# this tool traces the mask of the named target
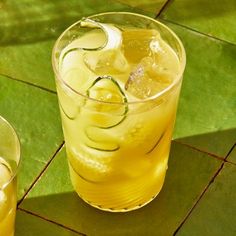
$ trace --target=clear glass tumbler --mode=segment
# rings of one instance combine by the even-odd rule
[[[56,79],[57,90],[70,172],[71,180],[75,190],[82,199],[92,206],[106,211],[121,212],[137,209],[151,201],[160,191],[163,185],[167,168],[170,147],[178,100],[185,63],[185,50],[180,40],[168,27],[153,19],[143,15],[125,12],[108,12],[95,15],[82,19],[65,30],[56,42],[53,50],[52,61]]]
[[[20,160],[20,145],[19,140],[16,133],[12,127],[5,119],[0,116],[0,235],[7,236],[14,236],[14,229],[17,199],[17,189],[16,176],[18,171]]]

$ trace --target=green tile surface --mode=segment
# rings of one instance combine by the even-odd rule
[[[57,155],[43,176],[20,206],[20,207],[36,214],[54,221],[87,235],[156,235],[172,235],[187,213],[193,205],[201,193],[221,164],[221,161],[191,149],[179,144],[173,143],[168,171],[166,181],[163,189],[156,199],[145,207],[139,210],[127,213],[108,213],[92,208],[81,200],[73,190],[70,181],[64,149]]]
[[[94,0],[80,1],[74,0],[69,2],[60,0],[61,1],[25,0],[21,1],[13,0],[8,0],[2,9],[0,7],[0,31],[3,35],[0,39],[0,49],[1,53],[0,62],[0,74],[12,77],[21,80],[55,91],[55,85],[53,72],[51,64],[51,55],[52,49],[57,37],[70,25],[85,16],[101,12],[110,11],[132,11],[144,13],[146,12],[142,9],[134,8],[124,4],[109,0]]]
[[[53,90],[55,90],[55,86],[51,63],[51,51],[56,39],[68,26],[77,21],[84,16],[105,11],[127,11],[133,9],[123,4],[113,2],[106,0],[94,1],[96,0],[80,1],[74,0],[69,2],[60,0],[61,1],[25,0],[21,1],[13,0],[8,0],[2,9],[0,7],[0,31],[2,34],[0,41],[0,49],[1,53],[0,62],[0,74],[5,75]],[[48,40],[48,38],[52,38],[52,40]]]
[[[167,1],[168,0],[138,0],[140,1],[134,0],[119,0],[117,1],[131,6],[136,8],[144,10],[148,12],[153,13],[153,16],[157,15],[160,11],[164,5]]]
[[[1,54],[0,59],[0,74],[9,76],[16,79],[28,82],[32,84],[46,88],[55,91],[55,87],[54,76],[51,63],[51,53],[55,40],[51,40],[49,41],[39,42],[35,43],[14,45],[10,46],[4,46],[0,47]]]
[[[234,147],[227,158],[227,162],[228,161],[232,162],[236,164],[236,145],[234,145]]]
[[[221,236],[223,235],[232,236],[236,235],[235,214],[236,216],[236,180],[236,166],[228,163],[225,163],[224,167],[213,183],[210,186],[208,190],[198,204],[177,235],[180,236],[189,236],[187,235],[196,236],[202,235],[213,236]]]
[[[17,214],[16,221],[15,236],[75,236],[80,234],[78,234],[73,232],[65,229],[57,225],[41,219],[37,217],[19,210],[18,209]]]
[[[166,9],[161,16],[162,18],[170,20],[189,27],[204,33],[227,41],[232,43],[236,43],[236,19],[235,21],[236,4],[235,0],[223,0],[225,1],[213,0],[209,1],[203,0],[193,0],[195,1],[187,0],[173,0],[175,1],[170,1],[170,3]]]
[[[235,142],[236,140],[236,81],[235,77],[236,73],[235,60],[236,56],[236,46],[212,39],[202,35],[172,24],[168,24],[176,33],[181,39],[186,50],[187,58],[186,70],[185,70],[176,123],[174,138],[207,152],[217,155],[221,157],[225,157]]]
[[[56,1],[34,0],[6,0],[0,9],[0,115],[4,116],[15,128],[20,138],[22,149],[22,164],[19,175],[19,201],[35,180],[36,182],[26,198],[20,203],[16,220],[16,236],[54,236],[93,235],[97,236],[116,235],[120,236],[147,235],[170,236],[180,227],[176,235],[207,236],[236,235],[235,217],[236,213],[236,164],[236,69],[235,65],[236,53],[236,0],[193,0],[149,0],[73,0],[69,1],[61,0]],[[142,209],[127,213],[115,214],[100,211],[91,207],[82,201],[73,190],[70,181],[64,148],[49,162],[63,142],[53,71],[51,67],[51,51],[56,39],[64,29],[84,16],[107,11],[128,11],[141,13],[154,17],[162,11],[158,18],[175,31],[182,40],[187,53],[187,62],[180,99],[168,171],[164,187],[156,199]],[[217,173],[223,162],[219,159],[213,157],[213,154],[223,158],[227,157],[223,169]],[[210,182],[211,184],[201,198],[200,197]],[[217,172],[215,180],[211,181]]]
[[[56,1],[52,0],[44,1],[46,0],[7,0],[6,3],[0,10],[0,32],[2,32],[2,36],[0,40],[0,44],[10,44],[36,42],[47,39],[51,37],[55,38],[70,25],[85,16],[97,13],[109,11],[133,11],[144,12],[143,9],[136,9],[124,4],[118,2],[114,0],[88,0],[84,1],[72,0],[69,1],[61,0]]]
[[[21,144],[21,151],[22,161],[19,176],[19,196],[20,198],[40,173],[42,169],[55,152],[63,140],[61,129],[61,126],[56,95],[23,83],[9,79],[3,76],[0,76],[0,114],[8,120],[15,128],[19,136]]]

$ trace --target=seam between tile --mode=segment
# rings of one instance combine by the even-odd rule
[[[56,92],[47,88],[43,87],[39,85],[36,85],[27,81],[22,80],[20,79],[14,78],[8,75],[0,73],[1,76],[3,76],[3,79],[5,77],[14,81],[16,81],[30,86],[35,87],[40,89],[51,93],[56,94]]]
[[[169,4],[173,1],[171,0],[167,0],[159,11],[159,13],[158,11],[155,17],[155,19],[159,17],[166,8],[168,8]]]
[[[194,150],[202,153],[207,154],[207,155],[222,161],[226,160],[224,159],[226,158],[218,156],[212,153],[210,153],[204,150],[202,150],[198,148],[193,146],[186,143],[184,143],[178,140],[171,140],[174,142],[185,146],[190,148]]]
[[[60,145],[52,156],[42,170],[38,175],[30,186],[27,190],[23,196],[19,201],[17,205],[17,206],[21,206],[20,205],[24,200],[27,196],[28,194],[35,185],[40,178],[45,172],[51,163],[54,159],[58,152],[62,149],[64,145],[64,140],[63,143]]]
[[[236,143],[235,143],[230,150],[228,154],[225,158],[225,162],[235,165],[236,165],[236,163],[233,162],[229,160],[226,159],[230,156],[231,152],[233,152],[234,148],[236,148]]]
[[[26,45],[30,45],[39,43],[50,42],[48,41],[53,41],[55,42],[57,38],[55,38],[57,37],[53,35],[49,35],[44,38],[31,39],[27,41],[28,40],[23,41],[25,40],[20,41],[20,40],[13,43],[12,41],[6,41],[1,42],[0,47],[0,48],[3,47],[20,46]],[[17,25],[19,24],[12,26],[12,28],[19,26]]]
[[[86,236],[87,235],[80,232],[74,230],[62,224],[58,223],[46,218],[36,214],[27,210],[20,208],[17,209],[23,212],[33,216],[41,219],[42,220],[49,222],[58,226],[65,229],[77,234],[82,236]]]
[[[159,16],[158,15],[158,19],[163,21],[169,23],[176,25],[183,28],[187,30],[201,35],[209,38],[216,41],[220,41],[218,42],[229,44],[233,46],[236,46],[236,43],[233,43],[223,39],[216,37],[212,35],[207,34],[203,32],[197,30],[193,28],[189,27],[186,25],[181,24],[177,22],[172,21],[167,19],[162,18]]]
[[[227,160],[227,159],[230,154],[233,150],[235,147],[236,149],[236,143],[235,143],[230,150],[228,154],[225,158],[226,162]]]
[[[225,162],[236,166],[236,163],[235,163],[231,161],[226,160]]]
[[[215,173],[211,179],[202,192],[198,198],[190,209],[187,213],[183,220],[174,232],[173,235],[175,236],[178,232],[180,229],[184,224],[191,214],[195,208],[206,192],[210,186],[214,181],[215,179],[218,175],[222,169],[225,163],[224,161],[219,168]]]
[[[210,186],[214,181],[215,179],[219,174],[223,168],[226,162],[227,162],[227,158],[233,150],[236,145],[235,143],[233,146],[227,154],[223,160],[223,162],[219,168],[215,173],[211,179],[202,192],[196,201],[187,214],[179,226],[178,226],[173,235],[176,235],[180,229],[184,224],[195,208],[199,202],[203,197],[205,193],[206,193]]]

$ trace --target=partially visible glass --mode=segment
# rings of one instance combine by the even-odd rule
[[[20,143],[16,133],[12,126],[2,117],[0,115],[0,236],[14,236],[15,220],[17,200],[17,179],[16,181],[20,160]]]
[[[62,34],[55,44],[52,58],[56,81],[60,109],[72,184],[80,197],[92,206],[106,211],[121,212],[137,209],[151,201],[160,191],[163,185],[168,164],[168,159],[179,94],[185,65],[185,53],[182,43],[170,29],[161,23],[151,18],[138,14],[122,12],[111,12],[98,14],[81,20],[70,27]]]

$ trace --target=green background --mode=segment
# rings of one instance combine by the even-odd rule
[[[236,0],[193,0],[92,0],[50,1],[40,0],[7,0],[0,9],[0,114],[14,126],[20,138],[22,149],[22,163],[18,180],[18,207],[16,221],[16,236],[113,235],[117,236],[150,235],[164,236],[175,235],[208,235],[206,236],[236,235],[235,217],[236,213],[236,105]],[[103,11],[127,11],[141,13],[157,19],[170,27],[181,39],[186,50],[187,62],[180,99],[166,180],[162,191],[154,201],[139,210],[123,214],[106,213],[93,208],[84,203],[74,192],[69,179],[55,85],[51,64],[51,53],[54,42],[63,30],[82,17]]]

